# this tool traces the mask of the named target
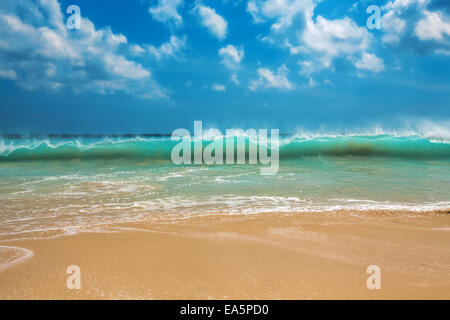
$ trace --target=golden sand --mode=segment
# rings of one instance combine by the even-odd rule
[[[348,212],[331,212],[327,213],[275,213],[254,215],[194,217],[187,219],[151,221],[110,226],[102,233],[89,233],[44,240],[27,240],[4,242],[0,245],[28,249],[34,253],[14,263],[15,259],[28,252],[21,250],[22,254],[0,247],[0,298],[5,299],[396,299],[450,299],[450,215],[445,213],[371,212],[362,213]],[[368,276],[366,270],[369,265],[378,265],[381,270],[381,290],[368,290],[366,283]],[[68,290],[66,268],[71,265],[78,265],[81,271],[81,290]]]

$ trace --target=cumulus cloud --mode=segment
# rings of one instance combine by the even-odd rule
[[[182,50],[186,45],[186,35],[180,38],[173,35],[170,38],[169,42],[164,43],[159,47],[151,46],[153,45],[148,46],[148,51],[153,55],[159,60],[168,57],[177,57]]]
[[[226,89],[225,85],[219,84],[213,84],[212,87],[213,90],[216,91],[222,92],[226,91]]]
[[[417,0],[394,0],[392,1],[388,1],[382,8],[383,13],[382,20],[382,30],[383,34],[382,39],[383,43],[391,44],[395,44],[399,42],[403,36],[403,35],[407,33],[410,28],[408,21],[417,20],[418,12],[424,10],[425,1]]]
[[[442,20],[444,19],[443,15],[439,12],[429,12],[427,11],[424,13],[425,17],[419,21],[416,25],[415,29],[415,33],[419,39],[424,40],[431,40],[442,41],[445,35],[450,37],[450,20],[446,21]]]
[[[400,35],[405,31],[406,25],[406,21],[398,17],[392,9],[383,16],[382,21],[382,25],[384,33],[382,37],[382,42],[390,44],[398,42],[400,39]]]
[[[249,0],[246,11],[253,17],[254,22],[260,23],[266,21],[271,21],[270,33],[262,37],[263,41],[289,49],[291,55],[302,54],[304,60],[301,63],[300,74],[310,77],[311,73],[332,67],[333,60],[338,57],[355,57],[360,56],[368,50],[372,41],[372,37],[365,27],[359,26],[348,17],[330,20],[314,13],[318,1],[308,0]]]
[[[132,55],[137,56],[143,55],[146,51],[144,48],[139,45],[135,44],[130,47],[130,51]]]
[[[203,26],[208,29],[210,33],[217,37],[219,40],[223,40],[226,36],[228,23],[222,16],[216,13],[215,9],[199,4],[195,6],[194,11],[197,12]]]
[[[183,4],[183,0],[158,0],[158,4],[155,6],[148,9],[153,18],[158,21],[164,23],[168,23],[166,22],[172,23],[175,25],[181,25],[183,21],[182,17],[178,12],[178,7]]]
[[[347,17],[340,19],[328,20],[319,15],[315,21],[311,18],[306,21],[306,27],[301,36],[302,41],[306,47],[305,52],[314,52],[316,56],[319,54],[319,66],[325,68],[330,66],[333,58],[341,56],[347,56],[365,52],[368,48],[370,43],[371,37],[366,28],[362,27],[358,27],[354,21]]]
[[[313,62],[309,61],[299,61],[300,69],[300,74],[305,76],[309,76],[313,73],[315,68]]]
[[[11,80],[23,88],[32,90],[44,88],[54,90],[68,88],[76,92],[85,91],[91,91],[100,93],[121,92],[146,98],[159,98],[165,96],[164,90],[152,79],[151,72],[138,63],[126,57],[126,52],[130,51],[127,39],[124,35],[113,33],[109,27],[97,29],[89,19],[83,17],[80,30],[68,30],[64,23],[64,18],[58,0],[22,0],[20,1],[1,1],[0,6],[0,76]]]
[[[225,47],[224,47],[219,50],[219,54],[222,58],[222,62],[227,68],[231,69],[235,69],[237,68],[244,57],[244,50],[242,46],[238,48],[230,44]]]
[[[423,54],[437,53],[438,54],[450,51],[450,19],[440,7],[437,3],[429,0],[395,0],[389,2],[382,7],[383,14],[382,19],[382,42],[392,46],[401,50]]]
[[[258,78],[250,83],[249,88],[250,90],[255,91],[259,89],[270,89],[289,90],[293,88],[293,85],[288,81],[287,76],[288,70],[285,65],[280,66],[275,73],[269,69],[265,68],[260,68],[257,70]]]
[[[259,23],[269,20],[276,20],[271,26],[271,30],[277,31],[284,29],[292,25],[294,18],[299,14],[306,16],[312,13],[314,6],[314,0],[250,0],[247,4],[247,11],[253,18],[254,22]]]
[[[254,22],[256,23],[260,23],[264,22],[264,20],[261,16],[259,12],[260,11],[258,5],[257,7],[256,1],[252,0],[247,3],[247,11],[252,17]]]
[[[366,70],[371,71],[377,73],[383,71],[385,68],[383,60],[379,58],[373,54],[368,53],[364,53],[361,58],[355,63],[356,68],[362,70]]]

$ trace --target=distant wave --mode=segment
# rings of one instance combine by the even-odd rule
[[[398,136],[384,134],[380,135],[366,136],[351,135],[331,137],[297,138],[290,140],[289,143],[282,145],[280,149],[280,158],[294,158],[304,156],[316,156],[320,155],[327,156],[372,156],[427,159],[450,159],[450,144],[446,141],[440,141],[424,138],[417,136]]]
[[[81,159],[85,160],[104,159],[125,159],[170,160],[171,149],[178,143],[171,140],[169,136],[161,135],[157,136],[145,136],[108,137],[98,136],[94,137],[78,136],[56,137],[33,137],[29,138],[17,137],[6,137],[0,138],[0,161],[53,160],[62,160]],[[390,157],[428,159],[450,159],[450,142],[444,137],[426,137],[415,134],[376,133],[363,135],[353,134],[329,135],[319,134],[307,134],[285,135],[280,137],[280,159],[291,159],[315,156],[350,156],[373,157]],[[204,138],[204,145],[209,144],[209,138]],[[247,143],[256,143],[245,137]]]

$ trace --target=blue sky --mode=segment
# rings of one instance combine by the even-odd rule
[[[198,1],[176,0],[19,0],[0,2],[0,133],[168,133],[179,127],[192,128],[194,120],[202,120],[206,125],[221,128],[279,128],[283,132],[292,132],[301,128],[308,130],[359,130],[379,126],[387,128],[404,128],[425,121],[448,124],[450,113],[450,2],[441,0],[343,1],[321,0],[208,0]],[[80,29],[70,30],[66,26],[68,6],[74,4],[80,6],[82,19]],[[381,8],[381,29],[367,29],[368,7],[374,4]]]

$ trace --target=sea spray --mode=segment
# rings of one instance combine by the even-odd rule
[[[89,160],[117,160],[121,159],[171,162],[172,149],[179,143],[166,136],[156,136],[148,137],[138,136],[122,138],[103,136],[94,137],[76,136],[68,137],[14,138],[6,137],[0,138],[0,161],[55,160],[70,160],[74,159]],[[279,154],[280,160],[322,156],[350,156],[419,159],[450,159],[450,143],[432,138],[427,138],[416,135],[402,136],[392,134],[366,135],[350,134],[352,135],[322,136],[318,135],[310,137],[295,135],[281,135],[280,140]],[[247,160],[256,142],[246,135],[242,135],[237,138],[246,141],[245,156]],[[211,138],[206,137],[195,141],[203,147],[210,144]],[[233,154],[242,154],[243,150],[236,144]],[[224,162],[226,162],[227,152],[223,153]],[[194,143],[194,138],[190,143]]]

